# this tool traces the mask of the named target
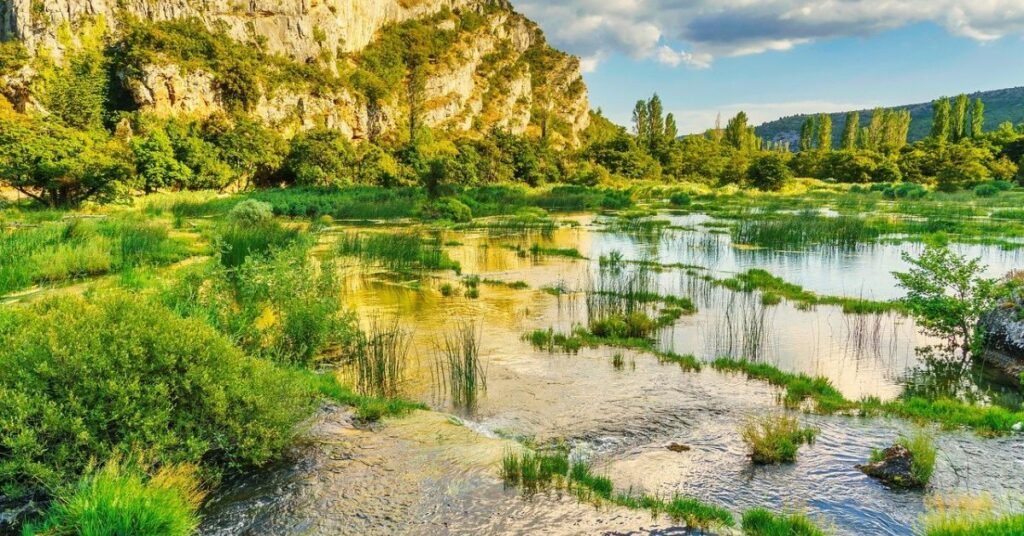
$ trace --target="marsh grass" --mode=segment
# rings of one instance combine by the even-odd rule
[[[806,515],[798,513],[788,514],[777,514],[762,508],[755,508],[744,513],[741,525],[744,532],[747,536],[825,536],[825,532],[814,524]]]
[[[131,534],[169,536],[189,536],[200,525],[197,511],[204,498],[195,467],[190,465],[164,465],[149,478],[139,469],[114,459],[98,470],[83,477],[75,487],[59,493],[42,523],[24,528],[22,535],[77,534],[95,536],[119,536]]]
[[[337,403],[353,407],[359,420],[370,422],[374,422],[386,417],[401,416],[406,415],[416,410],[427,410],[427,406],[421,403],[398,398],[384,398],[359,394],[348,386],[338,381],[338,377],[332,372],[317,372],[306,368],[294,369],[294,374],[312,391],[324,398]]]
[[[470,409],[474,407],[480,394],[486,392],[486,371],[480,359],[480,344],[481,332],[474,324],[464,323],[451,332],[445,334],[438,346],[433,372],[435,387],[449,396],[453,405],[457,407]]]
[[[368,330],[359,332],[354,349],[355,378],[358,391],[363,394],[383,398],[397,397],[406,370],[411,340],[410,335],[401,328],[396,320],[388,325],[377,321],[372,322]]]
[[[613,481],[608,477],[596,474],[589,463],[583,460],[572,460],[567,450],[563,447],[540,452],[522,451],[518,449],[506,451],[502,461],[501,475],[507,486],[521,488],[528,493],[535,493],[550,487],[565,488],[575,493],[579,500],[600,503],[608,503],[635,510],[647,510],[656,516],[664,514],[675,522],[685,522],[688,527],[705,529],[714,526],[733,526],[735,522],[730,512],[726,509],[711,505],[692,498],[676,495],[669,499],[629,492],[616,493]]]
[[[796,417],[785,415],[766,415],[758,418],[750,418],[741,428],[741,436],[750,451],[751,460],[756,464],[794,463],[796,459],[798,451],[801,445],[813,443],[817,434],[817,429],[801,427],[799,421]]]
[[[1015,411],[997,406],[974,405],[947,398],[930,399],[918,396],[909,396],[886,402],[870,397],[857,401],[848,400],[825,378],[784,372],[771,365],[729,358],[719,358],[711,364],[718,371],[743,373],[749,378],[764,381],[783,389],[781,400],[787,408],[800,408],[827,415],[838,413],[855,414],[863,416],[877,416],[881,415],[904,418],[919,422],[934,422],[947,429],[968,428],[983,436],[996,436],[1011,433],[1016,424],[1024,421],[1024,410]],[[811,403],[809,407],[804,404]]]
[[[1017,536],[1024,533],[1024,514],[1000,516],[995,513],[995,503],[989,495],[979,496],[957,496],[947,497],[941,496],[933,498],[929,501],[929,511],[923,518],[921,536]]]
[[[458,273],[462,270],[459,264],[451,259],[444,250],[438,237],[426,238],[417,233],[347,233],[339,239],[338,250],[341,254],[375,262],[391,271],[400,272],[451,270]]]
[[[170,238],[167,228],[161,224],[128,217],[97,219],[80,218],[35,226],[4,227],[0,224],[0,295],[37,284],[64,282],[79,278],[108,274],[143,266],[161,266],[181,260],[189,255],[189,249],[184,243]]]
[[[897,444],[902,446],[908,450],[913,456],[913,460],[911,470],[916,480],[922,485],[926,485],[930,480],[933,474],[936,460],[937,451],[932,437],[922,431],[920,431],[909,437],[902,437],[897,440]]]
[[[813,246],[824,246],[848,249],[855,247],[859,244],[876,240],[883,233],[870,225],[863,219],[855,216],[826,217],[815,211],[804,211],[794,215],[786,214],[774,216],[770,218],[751,216],[742,219],[733,227],[732,238],[735,243],[775,249],[801,249]]]
[[[840,307],[846,314],[879,314],[892,311],[903,312],[904,308],[900,301],[881,302],[862,299],[836,296],[822,296],[807,290],[800,286],[786,281],[762,269],[751,269],[732,278],[721,280],[715,280],[717,284],[737,292],[747,292],[762,291],[761,302],[765,306],[777,305],[784,298],[793,302],[800,306],[809,308],[818,305],[830,305]]]
[[[275,250],[282,249],[297,241],[302,235],[298,230],[286,227],[276,220],[270,220],[258,225],[250,225],[233,222],[222,223],[218,228],[215,240],[218,246],[219,258],[222,265],[228,268],[237,268],[243,265],[249,258],[265,256]]]

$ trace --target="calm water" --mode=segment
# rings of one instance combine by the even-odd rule
[[[365,320],[397,318],[413,339],[411,364],[405,394],[458,417],[426,412],[365,431],[351,425],[343,409],[324,410],[311,430],[311,445],[300,448],[298,461],[236,483],[212,503],[204,526],[205,534],[526,533],[546,534],[679,533],[665,520],[616,508],[596,508],[555,493],[527,498],[501,486],[496,469],[511,437],[570,442],[575,455],[588,457],[622,489],[642,490],[665,496],[680,493],[725,506],[737,513],[754,506],[805,511],[838,534],[911,534],[925,509],[926,493],[889,491],[852,467],[865,461],[873,448],[887,446],[911,424],[896,420],[803,416],[805,422],[821,428],[819,439],[790,466],[755,468],[749,463],[737,429],[747,417],[779,410],[775,388],[710,370],[686,372],[641,353],[587,348],[572,356],[538,351],[522,340],[524,332],[551,327],[566,330],[586,319],[585,300],[575,292],[556,297],[539,290],[548,285],[578,291],[597,276],[597,258],[618,250],[628,259],[699,265],[721,278],[757,266],[816,292],[884,299],[900,296],[890,272],[905,268],[899,255],[918,246],[873,246],[850,251],[765,252],[733,248],[726,236],[703,230],[704,216],[671,217],[674,225],[697,228],[646,238],[608,232],[592,216],[578,216],[575,227],[564,227],[546,235],[509,236],[483,231],[453,232],[443,238],[463,244],[448,249],[466,273],[497,280],[528,282],[528,291],[482,284],[480,299],[444,298],[437,289],[445,282],[458,284],[456,276],[439,274],[416,285],[355,265],[345,267],[345,299]],[[917,363],[914,347],[928,343],[910,320],[894,315],[849,316],[830,306],[804,311],[786,303],[766,308],[757,294],[733,293],[680,270],[667,270],[656,275],[661,293],[691,297],[700,310],[659,334],[661,347],[710,359],[723,355],[756,358],[787,370],[826,376],[850,399],[870,394],[890,399],[899,393],[901,381]],[[985,439],[959,432],[937,434],[940,455],[930,494],[992,494],[1001,509],[1020,510],[1024,478],[1024,438]],[[481,331],[481,356],[487,368],[487,391],[473,412],[458,411],[433,385],[430,372],[439,339],[460,322],[474,322]],[[576,248],[591,260],[520,257],[508,245]],[[981,247],[964,251],[983,256],[994,274],[1009,271],[1019,255]],[[673,453],[664,447],[673,441],[693,447],[688,453]],[[617,371],[610,362],[612,354],[623,353],[627,366]]]

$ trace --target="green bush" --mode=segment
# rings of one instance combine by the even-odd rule
[[[22,532],[23,536],[66,534],[101,536],[145,535],[150,536],[189,536],[200,524],[196,512],[203,498],[193,465],[164,466],[149,479],[137,468],[124,465],[115,459],[99,470],[85,476],[74,487],[62,491],[55,499],[43,522],[25,527]]]
[[[988,198],[997,196],[1001,190],[997,187],[990,183],[985,183],[979,185],[974,188],[974,194],[979,197]]]
[[[272,204],[252,199],[248,199],[234,206],[229,213],[230,219],[236,223],[243,225],[261,225],[273,219],[274,216]]]
[[[261,465],[275,457],[292,440],[294,425],[308,414],[312,399],[306,386],[268,362],[248,358],[203,322],[182,319],[166,308],[133,295],[117,293],[95,300],[64,296],[0,313],[0,415],[0,493],[16,496],[41,490],[56,490],[78,478],[92,460],[104,460],[142,447],[157,463],[204,462],[215,468]]]
[[[425,203],[418,211],[418,216],[423,219],[430,220],[442,220],[460,223],[472,221],[473,217],[473,212],[468,206],[457,199],[451,198],[442,198]]]

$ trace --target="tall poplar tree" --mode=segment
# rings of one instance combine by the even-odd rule
[[[841,148],[845,150],[856,150],[858,134],[860,127],[860,113],[855,111],[847,114],[844,128],[842,136]]]
[[[652,98],[648,101],[648,116],[649,124],[648,133],[650,138],[649,144],[652,148],[664,134],[665,127],[665,123],[663,105],[659,96],[655,93]]]
[[[832,132],[832,120],[830,115],[826,114],[820,114],[818,121],[817,133],[818,143],[818,149],[824,151],[831,151],[833,145]]]
[[[670,113],[666,115],[665,124],[665,129],[664,134],[666,138],[670,141],[676,140],[678,137],[678,127],[675,119],[674,114]]]
[[[951,137],[954,142],[959,141],[965,138],[968,132],[968,115],[969,99],[966,94],[961,94],[955,99],[952,111],[951,130]]]
[[[951,129],[951,108],[949,98],[943,97],[933,102],[933,123],[931,133],[931,137],[936,141],[940,143],[944,143],[950,139]]]
[[[729,145],[739,150],[744,150],[750,147],[749,139],[748,116],[741,110],[736,116],[728,121],[724,134],[724,142]]]
[[[971,110],[970,125],[970,136],[973,138],[979,138],[984,132],[985,110],[985,105],[981,98],[977,98],[973,102]]]
[[[814,148],[815,124],[815,116],[809,116],[804,122],[801,128],[799,147],[800,152],[809,151]]]
[[[634,128],[638,143],[643,146],[647,145],[650,139],[649,124],[649,109],[646,101],[639,100],[636,105],[633,114],[633,118]]]

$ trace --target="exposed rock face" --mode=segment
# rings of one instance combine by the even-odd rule
[[[987,314],[981,321],[981,327],[985,330],[987,341],[987,347],[982,356],[986,361],[1004,371],[1014,378],[1019,380],[1024,372],[1024,313],[1024,302],[1006,305]]]
[[[243,47],[259,41],[267,52],[287,56],[298,62],[318,64],[335,72],[339,57],[364,50],[387,25],[437,14],[446,9],[471,10],[486,15],[486,24],[461,38],[458,58],[435,69],[426,81],[420,122],[432,127],[462,131],[500,127],[518,134],[540,134],[552,120],[563,127],[558,142],[573,145],[589,121],[589,105],[577,58],[561,54],[545,73],[532,72],[524,58],[531,47],[547,47],[535,25],[512,10],[506,0],[200,0],[10,0],[0,5],[0,38],[21,40],[31,52],[49,54],[59,61],[68,46],[77,46],[76,28],[86,20],[100,20],[115,33],[119,18],[126,14],[147,22],[191,18],[223,31]],[[372,138],[394,130],[402,123],[403,107],[394,101],[374,102],[349,89],[310,89],[278,88],[264,93],[249,113],[269,124],[291,131],[323,125],[340,130],[354,139]],[[122,80],[140,109],[161,116],[193,115],[201,117],[225,110],[214,74],[170,64],[137,66],[142,75]],[[5,84],[4,95],[17,95],[16,107],[28,109],[31,98],[17,84]],[[61,28],[72,28],[70,41],[61,38]]]
[[[883,456],[880,461],[864,465],[858,465],[857,468],[867,475],[881,481],[888,486],[896,488],[917,488],[925,486],[915,476],[913,472],[913,454],[903,446],[896,445],[883,451]]]

